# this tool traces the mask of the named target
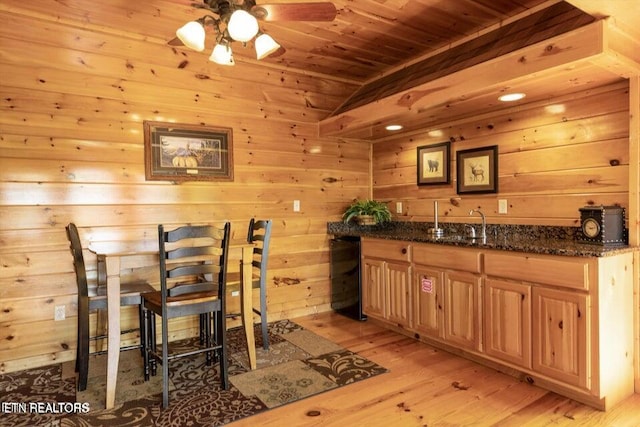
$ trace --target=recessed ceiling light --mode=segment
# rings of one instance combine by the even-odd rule
[[[554,105],[549,105],[544,107],[545,111],[551,114],[560,114],[564,113],[566,109],[564,104],[552,104]]]
[[[397,131],[402,129],[403,127],[402,125],[394,124],[392,125],[390,125],[386,126],[386,130],[391,131]]]
[[[516,101],[522,99],[526,96],[524,93],[509,93],[511,94],[506,94],[499,97],[498,99],[501,101],[505,102],[509,102]]]

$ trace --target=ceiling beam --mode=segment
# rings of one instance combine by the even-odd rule
[[[615,25],[634,38],[640,42],[640,28],[637,23],[640,22],[640,8],[637,1],[633,0],[565,0],[569,3],[587,13],[597,18],[603,18],[610,17],[615,21]]]
[[[453,73],[361,106],[321,121],[319,127],[320,136],[351,136],[366,133],[365,128],[402,116],[410,116],[437,106],[445,105],[456,100],[471,97],[478,93],[484,93],[490,88],[495,88],[497,94],[501,87],[508,86],[510,81],[554,69],[563,69],[583,61],[592,60],[605,53],[604,38],[606,23],[604,19],[577,29],[462,70]]]

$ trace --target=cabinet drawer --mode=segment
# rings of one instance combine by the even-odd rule
[[[411,259],[411,246],[408,242],[396,240],[366,239],[362,239],[362,246],[361,250],[363,256],[368,257],[382,258],[391,261],[402,261],[409,262]]]
[[[442,245],[413,244],[413,259],[414,263],[419,264],[443,268],[469,272],[480,273],[482,263],[481,254],[478,250],[465,248],[460,248]]]
[[[546,256],[538,256],[522,254],[506,254],[494,252],[487,252],[484,259],[485,273],[488,275],[530,282],[552,285],[584,290],[589,290],[590,274],[596,274],[596,266],[587,258]]]

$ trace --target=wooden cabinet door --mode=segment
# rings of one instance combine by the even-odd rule
[[[484,328],[484,351],[489,355],[531,369],[531,286],[524,284],[492,279],[486,279],[484,291],[484,317],[485,321]]]
[[[413,307],[413,327],[415,331],[426,335],[438,338],[443,338],[444,333],[443,320],[443,277],[444,273],[440,270],[424,266],[416,265],[413,272],[412,294],[414,302]]]
[[[480,324],[481,308],[479,304],[482,280],[480,276],[464,272],[446,272],[444,278],[444,285],[445,305],[444,312],[445,340],[460,347],[476,350],[481,350],[481,342],[480,337],[481,331]]]
[[[588,304],[588,295],[539,287],[533,287],[533,369],[538,372],[576,386],[590,389],[590,377],[588,364],[590,347],[588,341],[589,321],[587,308]]]
[[[407,327],[411,327],[411,312],[410,265],[403,263],[394,263],[390,262],[385,264],[386,288],[386,316],[388,320],[395,323],[400,326]]]
[[[385,318],[384,304],[385,306],[385,293],[384,276],[383,272],[385,262],[377,259],[371,259],[364,257],[362,264],[362,296],[363,312],[367,315],[381,319]]]

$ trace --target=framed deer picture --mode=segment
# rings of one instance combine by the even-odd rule
[[[457,194],[474,193],[497,193],[498,189],[498,146],[489,146],[480,148],[456,151],[457,179]]]
[[[448,184],[450,180],[449,166],[450,162],[450,141],[427,146],[422,146],[417,148],[417,185],[442,184]]]
[[[162,122],[144,121],[144,133],[145,175],[147,180],[186,181],[190,180],[233,181],[233,152],[232,129],[228,128],[197,125],[190,125]]]

